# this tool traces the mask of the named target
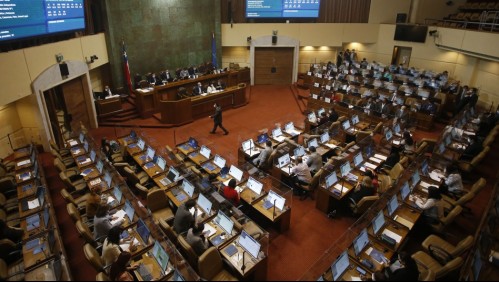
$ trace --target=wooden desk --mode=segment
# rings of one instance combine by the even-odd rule
[[[409,229],[412,229],[414,225],[420,217],[421,216],[421,212],[404,204],[403,204],[399,206],[399,207],[392,215],[392,217],[389,217],[387,209],[385,207],[385,216],[393,219],[395,221],[405,226]]]
[[[377,235],[374,234],[372,225],[372,223],[368,229],[368,234],[373,237],[374,237],[384,246],[395,252],[399,250],[402,245],[404,244],[408,234],[410,230],[405,226],[401,224],[386,217],[385,218],[385,226],[383,227],[379,230]],[[398,242],[393,246],[386,243],[381,240],[381,234],[387,230],[401,236],[401,238],[399,242]]]
[[[194,151],[196,152],[190,152],[192,153],[188,154],[188,158],[196,164],[196,165],[201,166],[201,164],[211,159],[209,159],[202,155],[199,151]]]
[[[16,162],[14,170],[17,171],[27,169],[33,166],[33,164],[29,158],[27,157],[23,157],[14,161]],[[27,163],[22,165],[19,165],[20,161],[21,162],[23,161],[27,161]]]
[[[122,106],[121,101],[119,96],[113,98],[96,100],[95,101],[97,113],[99,117],[103,117],[111,115],[118,112],[122,110]]]
[[[140,259],[135,261],[133,265],[143,264],[151,274],[153,278],[153,280],[157,281],[160,280],[164,277],[166,277],[170,276],[173,272],[173,267],[171,263],[171,260],[175,258],[170,258],[165,274],[163,272],[155,258],[154,259],[153,255],[148,252],[142,255]],[[135,275],[139,281],[144,281],[138,271],[134,271]]]
[[[56,257],[42,264],[37,267],[32,269],[25,272],[24,281],[71,281],[72,279],[69,274],[69,267],[67,261],[65,260],[58,261]],[[56,268],[55,264],[61,263],[60,269]]]
[[[17,191],[18,199],[21,199],[35,195],[37,188],[37,186],[35,181],[33,178],[33,180],[26,182],[21,185],[17,185]]]
[[[268,220],[277,225],[276,227],[278,228],[280,232],[284,232],[288,230],[290,226],[291,210],[290,206],[285,205],[282,211],[278,209],[273,207],[266,209],[263,205],[265,201],[265,198],[261,198],[260,200],[255,202],[252,206],[254,208],[260,213],[265,216]],[[275,216],[273,213],[275,209]]]
[[[426,113],[416,112],[415,115],[416,120],[416,124],[417,128],[418,128],[429,131],[430,129],[431,131],[434,125],[434,115],[431,115]]]
[[[188,123],[196,119],[208,117],[214,113],[213,106],[215,102],[225,110],[231,108],[236,108],[247,104],[246,97],[246,87],[233,86],[225,89],[224,91],[208,94],[204,96],[197,96],[175,101],[160,101],[159,110],[161,114],[161,121],[172,126],[177,126]]]
[[[356,260],[349,257],[349,261],[350,265],[347,269],[338,279],[338,281],[354,281],[355,279],[359,279],[361,278],[361,274],[357,271],[357,267],[359,267],[365,271],[366,273],[363,277],[371,278],[372,274],[372,271],[368,270],[366,267],[361,264]],[[324,280],[327,281],[334,281],[332,271],[330,266],[325,273],[323,275]]]
[[[141,118],[149,118],[153,114],[159,110],[159,101],[154,88],[149,88],[145,89],[138,89],[134,91],[136,96],[136,103],[137,109]]]
[[[211,227],[215,229],[215,233],[211,235],[208,239],[211,245],[215,246],[216,248],[220,250],[226,246],[226,245],[234,240],[238,234],[237,230],[234,227],[231,233],[232,234],[227,234],[221,227],[212,220],[205,223],[206,224],[210,225]],[[221,233],[225,233],[225,239],[220,239]]]
[[[38,241],[38,243],[28,250],[26,244],[23,244],[22,251],[24,263],[24,268],[26,269],[34,266],[39,263],[51,258],[53,256],[52,252],[49,247],[49,244],[47,238],[48,234],[42,235],[44,236],[32,239]]]
[[[199,148],[195,148],[191,147],[189,143],[187,142],[185,142],[178,145],[177,144],[177,149],[183,154],[186,156],[192,152],[198,149]]]
[[[261,281],[266,281],[267,265],[267,256],[255,258],[252,257],[248,252],[244,252],[241,246],[235,242],[230,244],[229,244],[220,250],[220,252],[225,259],[230,263],[234,270],[236,270],[239,277],[241,278],[248,279],[248,277],[253,278],[250,280]],[[226,249],[231,245],[235,247],[238,251],[234,255],[230,256],[226,253]],[[243,254],[244,256],[244,261],[245,269],[243,272],[241,269],[243,262]],[[236,237],[234,241],[238,241]],[[259,256],[263,254],[261,251]]]
[[[350,183],[346,181],[340,179],[338,183],[341,187],[343,181],[343,186],[341,195],[339,192],[333,192],[340,190],[333,188],[336,184],[326,189],[324,183],[320,185],[317,191],[318,195],[316,197],[316,208],[321,211],[327,214],[330,210],[334,208],[334,205],[339,203],[343,199],[353,190],[354,186]]]
[[[78,157],[87,153],[82,145],[79,145],[71,147],[70,152],[72,157],[76,159]]]
[[[350,257],[357,260],[359,262],[365,259],[370,260],[374,265],[375,269],[380,269],[382,268],[382,264],[374,259],[369,255],[367,253],[370,249],[371,248],[376,250],[381,253],[384,257],[390,261],[393,255],[394,255],[394,251],[390,250],[381,244],[377,242],[374,238],[368,235],[369,237],[369,242],[368,244],[358,256],[355,255],[353,244],[348,248],[348,252]]]

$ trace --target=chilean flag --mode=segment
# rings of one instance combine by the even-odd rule
[[[122,43],[123,60],[124,66],[123,64],[124,69],[124,73],[125,81],[131,94],[133,91],[129,66],[128,59],[126,51],[126,47],[124,41]]]

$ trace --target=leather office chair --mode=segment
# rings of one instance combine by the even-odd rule
[[[174,219],[174,213],[171,208],[169,202],[168,198],[164,190],[159,189],[149,192],[147,195],[147,206],[151,212],[153,218],[155,222],[162,222],[160,221],[169,222]]]
[[[67,203],[71,203],[78,207],[79,209],[83,209],[85,205],[85,199],[84,197],[80,197],[76,199],[65,189],[61,189],[60,193],[63,198],[66,202]]]
[[[353,214],[356,215],[360,215],[362,214],[369,209],[372,204],[378,200],[379,200],[379,196],[378,195],[375,195],[371,196],[366,196],[361,199],[358,203],[353,204],[350,206]]]
[[[64,183],[66,187],[69,191],[76,192],[80,193],[88,189],[86,182],[79,180],[72,182],[63,171],[59,175],[61,179]]]
[[[60,155],[61,156],[65,158],[66,157],[71,157],[71,153],[69,149],[62,149],[55,143],[53,139],[50,139],[49,142],[50,147],[59,153]]]
[[[429,235],[422,243],[422,247],[429,253],[431,253],[431,248],[436,247],[444,251],[452,258],[460,256],[471,248],[473,244],[473,236],[470,235],[465,238],[459,242],[455,246],[440,237],[436,235]]]
[[[104,262],[96,249],[90,244],[86,243],[83,247],[83,249],[85,257],[92,267],[98,272],[108,273],[107,272],[106,267],[104,263]]]
[[[436,139],[428,138],[424,138],[420,140],[420,144],[426,143],[427,145],[426,152],[433,152],[437,143],[437,141]]]
[[[399,163],[403,168],[407,168],[409,164],[409,158],[406,156],[405,156],[401,158],[399,162]],[[413,157],[412,155],[411,157]]]
[[[443,265],[439,263],[439,262],[424,251],[419,251],[411,256],[416,262],[418,265],[419,270],[420,268],[420,273],[425,271],[432,270],[435,274],[435,279],[442,278],[454,271],[460,268],[463,263],[463,259],[461,257],[457,257],[451,260]]]
[[[8,264],[2,259],[0,259],[0,280],[3,281],[24,281],[24,264],[22,260],[19,260],[13,263]]]
[[[383,122],[380,122],[374,127],[373,132],[375,134],[381,134],[381,131],[383,126]]]
[[[389,190],[392,186],[392,180],[389,175],[386,175],[380,174],[376,177],[378,177],[378,181],[379,185],[378,192],[380,195],[384,193]]]
[[[172,243],[177,247],[179,243],[178,242],[178,235],[174,229],[165,221],[164,220],[160,220],[159,225],[160,223],[160,227],[164,232],[165,234]]]
[[[199,257],[198,264],[198,272],[200,277],[208,281],[237,281],[237,278],[235,277],[223,268],[223,262],[220,254],[216,247],[212,247],[207,250]]]
[[[417,148],[414,155],[416,157],[420,156],[425,154],[428,148],[428,143],[425,141],[421,142],[420,144]]]
[[[77,207],[73,204],[72,203],[68,203],[67,206],[67,211],[74,224],[76,224],[77,221],[80,221],[90,226],[88,219],[86,216],[82,216],[80,212]]]
[[[131,171],[132,169],[132,168],[130,164],[126,162],[114,162],[113,165],[120,175],[126,177],[126,175],[125,168],[128,167]]]
[[[75,223],[75,226],[77,230],[80,235],[85,241],[86,243],[91,245],[94,248],[99,248],[102,246],[94,238],[94,236],[88,225],[80,220]],[[98,240],[103,239],[101,238],[97,238]]]
[[[485,187],[486,183],[485,177],[484,179],[483,177],[481,178],[475,182],[475,184],[471,187],[470,192],[474,193],[476,195]]]
[[[426,269],[422,271],[421,270],[418,281],[435,281],[435,273],[430,269]]]
[[[392,185],[395,185],[397,182],[399,177],[404,170],[403,166],[399,163],[396,163],[393,168],[390,170],[388,175],[389,175],[392,181]]]
[[[476,156],[470,161],[460,161],[458,162],[458,166],[461,171],[469,174],[470,173],[477,167],[486,156],[490,150],[490,147],[487,146]]]
[[[143,185],[145,185],[149,180],[149,176],[143,171],[140,172],[136,174],[130,167],[124,167],[124,169],[125,175],[127,179],[127,185],[128,183],[130,187],[135,187],[136,183]]]
[[[0,193],[4,194],[7,197],[17,197],[17,185],[13,176],[7,176],[0,178]]]
[[[64,172],[68,178],[72,179],[76,177],[81,179],[82,177],[78,168],[74,167],[70,168],[67,168],[62,161],[58,158],[54,158],[54,165],[58,171],[59,173]]]
[[[150,189],[145,186],[138,183],[136,183],[135,186],[137,193],[138,191],[138,196],[143,199],[147,197],[147,194],[153,189]],[[155,190],[160,189],[156,187]]]
[[[347,117],[342,115],[343,116],[340,116],[337,120],[338,123],[339,121],[340,125],[343,121],[347,120]]]
[[[311,181],[308,185],[298,184],[299,188],[303,190],[305,194],[301,195],[300,200],[304,200],[308,197],[310,197],[313,201],[314,199],[314,195],[315,191],[319,184],[321,178],[324,172],[324,168],[321,168],[313,177]]]
[[[59,159],[65,166],[66,168],[75,167],[76,165],[75,161],[71,156],[63,157],[60,155],[58,151],[51,147],[50,149],[51,153],[54,157]]]
[[[103,272],[99,272],[96,276],[96,281],[111,281],[111,280],[107,274]]]
[[[182,254],[186,257],[190,265],[194,267],[198,265],[198,257],[197,255],[191,246],[184,238],[181,234],[177,238]]]
[[[343,150],[343,151],[347,151],[347,150],[352,147],[357,143],[354,141],[349,142],[351,143],[346,144],[346,145]]]
[[[434,232],[442,234],[445,228],[452,223],[455,219],[462,211],[462,207],[460,206],[455,206],[448,214],[448,215],[441,218],[439,223],[435,224],[430,224],[431,227]]]
[[[9,264],[17,261],[21,259],[22,259],[22,251],[18,245],[18,244],[10,240],[5,238],[0,240],[0,259],[4,260],[5,262]]]

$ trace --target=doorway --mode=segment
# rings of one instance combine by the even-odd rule
[[[294,47],[256,47],[255,49],[254,72],[255,84],[260,84],[281,85],[292,84],[293,78],[294,54]]]
[[[412,52],[412,47],[398,46],[394,46],[391,64],[393,65],[397,65],[397,66],[401,65],[405,68],[408,68]]]
[[[78,129],[82,124],[88,129],[90,124],[84,92],[83,81],[82,77],[78,77],[74,79],[54,87],[43,92],[43,94],[45,101],[54,139],[58,146],[64,147],[64,140],[69,138],[69,137],[73,131]]]

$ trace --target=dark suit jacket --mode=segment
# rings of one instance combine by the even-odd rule
[[[202,87],[196,85],[196,86],[193,87],[193,91],[194,95],[199,95],[203,93],[203,91]]]
[[[213,116],[212,116],[214,120],[215,124],[221,124],[222,122],[222,110],[220,106],[218,106],[215,108],[215,112]]]

